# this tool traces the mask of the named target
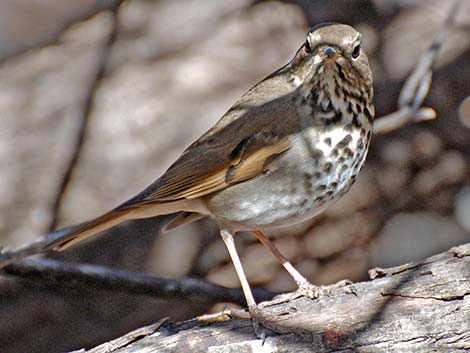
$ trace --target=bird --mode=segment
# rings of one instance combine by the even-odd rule
[[[310,283],[281,253],[265,235],[267,231],[308,220],[324,211],[350,189],[364,165],[371,138],[374,116],[372,77],[367,56],[361,45],[362,35],[350,25],[327,21],[310,28],[304,41],[289,63],[271,74],[251,88],[227,111],[217,123],[188,147],[163,175],[141,192],[108,212],[94,219],[68,228],[65,233],[45,246],[42,250],[63,250],[90,238],[122,222],[171,214],[178,215],[165,226],[166,231],[204,217],[211,217],[215,219],[240,281],[249,311],[254,317],[259,311],[235,246],[234,235],[242,231],[252,232],[281,263],[296,282],[299,293],[315,298],[318,294],[318,287]]]

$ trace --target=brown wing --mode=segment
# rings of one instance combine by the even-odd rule
[[[251,105],[242,99],[210,130],[190,146],[166,172],[163,176],[138,195],[121,206],[126,207],[137,204],[172,201],[185,198],[192,199],[215,192],[233,184],[255,177],[266,170],[267,166],[290,147],[290,135],[298,131],[300,126],[296,108],[292,103],[294,93],[266,101],[260,105]]]

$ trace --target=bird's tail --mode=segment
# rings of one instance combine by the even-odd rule
[[[86,222],[67,228],[54,233],[58,235],[44,246],[43,251],[50,250],[55,250],[59,251],[64,250],[112,227],[125,221],[140,219],[175,213],[179,211],[184,210],[188,207],[186,201],[181,201],[154,203],[147,204],[140,202],[128,202],[106,213],[101,216]]]
[[[95,235],[104,231],[126,220],[134,218],[135,217],[128,217],[130,210],[113,210],[105,214],[92,220],[64,229],[61,236],[47,244],[43,250],[55,250],[59,251],[64,250]]]

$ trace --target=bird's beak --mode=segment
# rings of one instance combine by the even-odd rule
[[[335,48],[331,47],[327,47],[323,49],[323,54],[325,54],[325,60],[331,61],[335,61],[341,56]]]

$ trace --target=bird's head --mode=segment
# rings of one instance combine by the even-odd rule
[[[368,94],[372,100],[372,77],[367,56],[361,45],[362,35],[352,27],[348,25],[336,23],[323,23],[310,28],[305,42],[297,52],[292,62],[292,67],[294,75],[298,77],[300,83],[319,83],[322,85],[339,86],[346,90],[359,91],[358,94]]]

